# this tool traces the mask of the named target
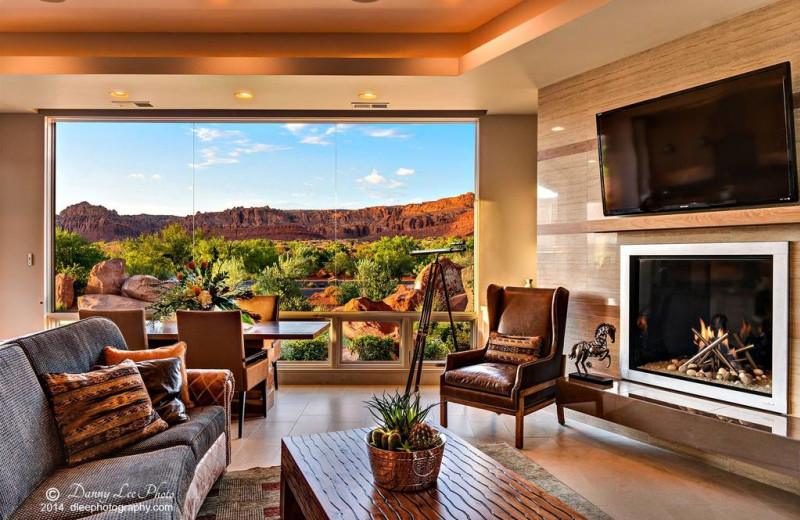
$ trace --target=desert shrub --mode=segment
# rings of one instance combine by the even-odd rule
[[[449,323],[433,322],[430,326],[424,349],[424,359],[429,360],[442,360],[446,358],[447,354],[457,351],[453,341]],[[471,324],[467,322],[456,322],[455,325],[459,351],[468,350],[471,346],[472,333],[471,332]],[[414,323],[414,327],[415,333],[418,329],[418,323]]]
[[[419,244],[414,238],[406,236],[396,236],[392,237],[382,237],[380,240],[373,242],[360,250],[358,255],[362,258],[368,258],[380,265],[390,273],[390,275],[399,280],[404,275],[412,274],[416,263],[415,259],[410,255],[411,251],[417,248]]]
[[[343,305],[355,298],[360,297],[360,290],[358,285],[354,282],[346,282],[338,283],[338,289],[336,295],[336,301],[338,305]]]
[[[248,273],[255,274],[260,272],[267,267],[275,264],[278,260],[278,254],[274,243],[268,239],[253,239],[234,242],[232,245],[232,255],[241,259],[244,270]]]
[[[357,269],[356,282],[358,286],[360,295],[375,301],[381,300],[394,292],[398,282],[384,266],[373,260],[364,258],[358,261],[356,268]]]
[[[382,337],[375,335],[368,334],[356,338],[351,341],[348,346],[351,353],[358,356],[359,361],[390,361],[396,358],[395,349],[395,341],[390,337]]]
[[[325,361],[328,357],[328,343],[329,345],[328,332],[312,340],[294,340],[281,342],[281,359],[291,361]]]
[[[305,311],[312,310],[312,307],[308,300],[302,293],[294,277],[284,270],[285,264],[279,261],[278,264],[267,267],[255,277],[255,284],[253,288],[254,293],[261,295],[276,294],[280,296],[280,306],[281,310],[292,311]]]
[[[55,272],[65,274],[72,279],[76,296],[82,295],[88,282],[90,270],[96,264],[108,258],[97,243],[91,243],[78,234],[57,228],[55,239]]]
[[[354,275],[356,270],[356,265],[354,261],[346,251],[339,251],[334,254],[329,262],[325,264],[325,270],[337,276],[345,275],[350,276]]]
[[[161,279],[165,279],[174,275],[176,271],[192,259],[193,255],[192,244],[192,237],[178,222],[162,229],[159,233],[149,234],[143,234],[138,237],[125,239],[122,243],[122,258],[125,259],[128,274],[145,274],[154,276]]]

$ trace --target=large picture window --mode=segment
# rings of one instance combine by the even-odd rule
[[[216,255],[228,281],[259,294],[280,294],[282,311],[351,312],[417,311],[429,258],[410,255],[413,249],[439,247],[457,239],[466,240],[467,252],[451,258],[447,267],[455,311],[472,311],[475,156],[476,134],[474,122],[413,123],[193,122],[60,121],[55,123],[53,311],[73,311],[80,308],[116,308],[147,307],[158,297],[157,288],[169,284],[187,262],[207,260]],[[397,354],[398,323],[343,322],[343,359],[395,362]],[[286,354],[306,361],[319,355],[320,345],[289,344]],[[438,344],[432,354],[445,348]]]

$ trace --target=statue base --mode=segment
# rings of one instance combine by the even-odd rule
[[[613,386],[614,380],[612,377],[602,375],[598,374],[590,373],[586,375],[578,372],[574,372],[569,374],[570,380],[575,380],[599,385],[607,387]]]

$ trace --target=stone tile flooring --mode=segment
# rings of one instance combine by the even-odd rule
[[[525,426],[525,454],[563,482],[618,520],[709,520],[800,519],[800,497],[715,468],[674,453],[568,419],[565,427],[557,423],[553,406],[527,416]],[[243,439],[233,439],[233,459],[229,471],[280,464],[280,441],[282,437],[366,427],[374,424],[362,402],[375,393],[394,391],[394,387],[366,386],[281,386],[276,395],[275,405],[266,419],[253,417],[246,420]],[[449,404],[449,429],[473,444],[505,442],[513,446],[514,421],[512,416],[500,416],[486,411]],[[423,400],[438,402],[438,386],[422,387]],[[434,408],[430,417],[438,423],[438,409]]]

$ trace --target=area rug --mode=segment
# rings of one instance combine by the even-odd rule
[[[280,516],[280,467],[270,467],[228,472],[215,483],[200,510],[196,520],[278,520]],[[613,520],[608,515],[521,453],[505,443],[477,446],[483,452],[570,506],[591,520]]]

